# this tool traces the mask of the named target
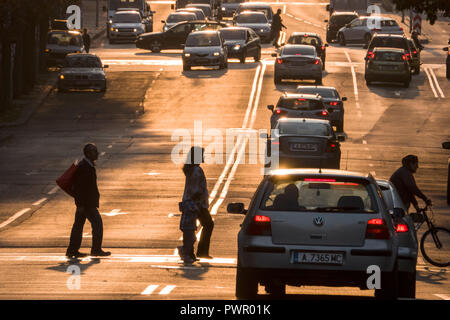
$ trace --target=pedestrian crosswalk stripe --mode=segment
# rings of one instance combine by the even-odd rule
[[[150,285],[140,294],[143,295],[150,295],[160,286],[158,285]]]

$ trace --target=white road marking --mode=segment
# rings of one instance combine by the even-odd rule
[[[124,215],[129,213],[125,212],[121,212],[120,209],[114,209],[110,212],[105,212],[100,214],[104,215],[109,216],[109,217],[119,215]]]
[[[353,81],[354,90],[355,100],[358,101],[359,99],[358,94],[357,81],[356,76],[355,69],[353,65],[350,57],[346,49],[344,52],[351,66],[351,69]]]
[[[162,173],[155,172],[151,171],[153,172],[144,173],[144,175],[153,176],[159,175]]]
[[[150,295],[160,286],[158,285],[150,285],[143,291],[142,291],[141,295]]]
[[[0,225],[0,229],[4,227],[13,222],[27,212],[31,210],[31,208],[28,208],[21,210],[16,213],[12,216],[2,223]]]
[[[170,292],[177,286],[173,285],[168,285],[162,289],[159,293],[161,295],[166,295],[170,294]]]
[[[105,152],[101,152],[100,155],[100,156],[104,156],[106,153]]]
[[[445,98],[444,94],[440,86],[439,87],[439,83],[434,72],[432,68],[430,68],[428,69],[431,75],[434,80],[434,83],[439,93],[442,98]]]
[[[434,296],[436,296],[444,300],[450,300],[450,295],[446,294],[434,294]]]
[[[34,206],[38,206],[47,200],[48,199],[44,197],[44,198],[41,199],[37,201],[32,204]]]
[[[367,141],[366,140],[362,140],[362,143],[366,145],[367,143]]]
[[[286,5],[283,5],[283,12],[281,13],[286,14]]]
[[[431,88],[435,97],[438,98],[438,95],[434,87],[432,79],[430,74],[428,70],[428,68],[424,68],[425,71]]]
[[[53,188],[46,194],[50,195],[54,194],[59,190],[59,186],[57,186]]]

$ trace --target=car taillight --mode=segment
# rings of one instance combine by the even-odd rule
[[[325,50],[325,46],[321,46],[321,49],[322,51]]]
[[[402,55],[402,58],[404,61],[407,60],[407,56],[406,55]]]
[[[328,142],[327,146],[326,147],[326,152],[335,152],[337,148],[337,144],[333,142]]]
[[[335,101],[333,102],[329,102],[329,105],[332,106],[337,106],[338,104],[339,103]]]
[[[252,235],[257,235],[270,236],[272,235],[271,228],[271,218],[263,215],[255,215],[252,220],[247,230],[247,234]]]
[[[416,55],[417,53],[416,49],[415,51],[414,49],[413,54]]]
[[[389,231],[386,223],[384,219],[376,218],[377,219],[372,219],[367,222],[366,237],[368,239],[389,239],[390,237]]]
[[[321,59],[315,59],[314,62],[315,65],[318,65],[320,60]]]
[[[409,60],[410,58],[410,54],[408,53],[404,54],[406,55],[406,59]]]
[[[277,58],[276,62],[278,63],[276,64],[282,64],[283,62],[284,61],[280,58]]]
[[[317,115],[322,116],[328,116],[329,115],[328,111],[324,110],[321,111],[316,113]]]
[[[274,114],[281,115],[286,113],[286,111],[280,109],[276,109],[275,112],[276,113]]]
[[[397,224],[396,227],[395,231],[398,233],[401,233],[408,232],[408,230],[409,230],[407,225],[405,224]]]

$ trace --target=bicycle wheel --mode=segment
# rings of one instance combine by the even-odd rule
[[[445,267],[450,265],[450,232],[448,229],[440,227],[436,227],[429,230],[424,233],[421,239],[420,248],[425,260],[434,265],[440,267]],[[432,234],[432,230],[434,231]]]

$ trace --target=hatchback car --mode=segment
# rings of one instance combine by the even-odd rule
[[[344,132],[344,109],[343,102],[348,99],[345,97],[340,97],[339,93],[334,87],[314,86],[308,86],[298,85],[296,92],[300,94],[309,94],[320,95],[329,115],[329,119],[332,126],[336,126],[336,132]]]
[[[241,63],[245,63],[246,57],[253,57],[256,62],[260,60],[261,56],[261,43],[260,39],[256,33],[252,29],[248,28],[238,27],[229,27],[220,29],[219,31],[225,42],[226,48],[227,46],[228,58],[238,58]]]
[[[204,20],[199,21],[195,20],[195,21],[180,22],[164,32],[155,32],[142,34],[135,43],[137,48],[150,50],[153,52],[159,52],[166,49],[182,49],[188,36],[192,32],[206,30],[217,30],[223,27],[227,27],[227,24],[220,22]]]
[[[265,14],[261,12],[246,11],[236,15],[233,19],[233,25],[241,27],[247,27],[253,29],[261,39],[261,41],[267,43],[271,41],[271,28],[268,20]]]
[[[237,15],[245,11],[250,11],[263,12],[266,16],[268,20],[270,25],[272,25],[273,17],[273,12],[271,7],[269,3],[248,2],[244,2],[240,4],[235,13],[235,15]]]
[[[81,53],[85,51],[81,32],[76,31],[62,30],[52,30],[48,32],[46,48],[44,55],[47,67],[60,65],[64,63],[66,55],[72,53]]]
[[[404,34],[403,30],[394,19],[385,17],[377,16],[366,16],[355,19],[345,26],[340,29],[337,34],[339,45],[344,46],[348,43],[358,43],[365,44],[369,43],[374,33],[398,34],[402,35]]]
[[[218,66],[220,70],[228,67],[227,58],[227,50],[222,37],[218,31],[200,31],[189,34],[184,49],[182,57],[183,61],[183,70],[185,71],[190,70],[192,66]]]
[[[336,170],[300,169],[282,169],[273,171],[262,180],[247,211],[242,203],[230,203],[227,208],[228,213],[246,214],[238,235],[238,250],[236,280],[236,298],[249,299],[254,298],[258,292],[258,283],[264,285],[268,293],[279,296],[285,294],[286,285],[297,286],[352,286],[367,290],[368,266],[379,266],[381,273],[381,287],[375,290],[375,297],[395,299],[397,295],[397,242],[393,223],[376,182],[372,176],[359,173]]]
[[[395,229],[395,233],[398,239],[398,263],[399,297],[411,298],[415,298],[416,284],[416,270],[418,251],[418,241],[413,219],[410,215],[406,215],[407,210],[400,197],[396,188],[390,181],[378,179],[376,181],[383,195],[385,202],[393,220]]]
[[[323,21],[327,23],[326,28],[326,41],[330,43],[335,40],[337,39],[337,33],[341,28],[355,19],[358,18],[358,14],[355,12],[333,12],[331,15],[329,20],[325,20]]]
[[[272,159],[277,159],[279,168],[320,168],[339,169],[341,155],[340,144],[339,140],[343,140],[342,136],[337,137],[328,120],[324,120],[308,118],[280,118],[277,123],[273,135],[267,140],[267,156],[270,158],[265,162],[267,167],[277,167],[276,163]],[[278,145],[278,148],[272,148],[274,144]]]
[[[408,88],[411,80],[411,74],[409,61],[407,59],[406,53],[403,49],[389,48],[374,48],[373,51],[369,57],[365,58],[367,61],[365,69],[365,76],[366,84],[369,85],[374,81],[387,82],[403,82],[405,88]]]
[[[64,64],[59,73],[58,80],[58,91],[63,92],[72,89],[95,89],[104,92],[107,88],[107,80],[104,68],[108,68],[108,65],[103,66],[99,56],[92,54],[83,53],[81,54],[70,54],[66,56]]]
[[[302,94],[285,92],[279,99],[275,107],[274,105],[268,105],[267,107],[272,113],[270,121],[271,127],[273,130],[280,118],[315,118],[319,119],[330,120],[330,113],[333,111],[325,105],[322,99],[322,97],[316,94]]]
[[[322,63],[322,68],[325,69],[326,51],[326,47],[328,47],[328,44],[324,43],[320,37],[317,33],[303,32],[293,32],[290,36],[287,42],[289,44],[294,44],[311,45],[316,48],[317,55],[321,57]]]
[[[111,20],[111,25],[109,33],[109,43],[112,44],[118,41],[130,41],[134,42],[141,34],[145,32],[146,27],[142,20],[140,13],[137,11],[117,11],[114,15]]]
[[[289,44],[282,47],[281,51],[278,57],[277,54],[272,54],[276,59],[275,63],[274,80],[275,84],[280,84],[283,79],[292,79],[303,80],[310,79],[315,80],[315,84],[322,84],[322,62],[319,56],[318,56],[314,47],[309,45],[293,45]]]
[[[162,21],[160,22],[164,24],[163,29],[163,31],[166,31],[171,27],[180,22],[197,20],[197,17],[195,13],[183,12],[175,12],[170,14],[169,14],[166,20],[160,20]]]

